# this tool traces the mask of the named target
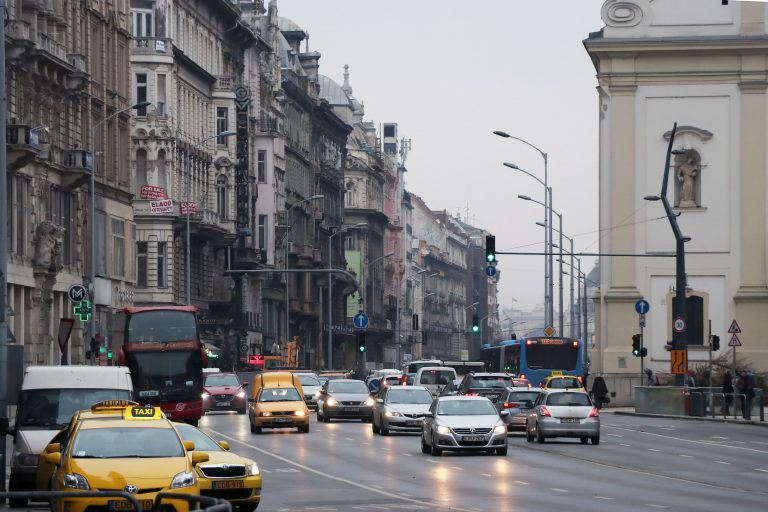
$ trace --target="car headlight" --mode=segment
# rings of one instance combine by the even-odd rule
[[[294,412],[294,415],[297,416],[301,417],[305,416],[305,412],[302,410],[298,410]]]
[[[206,392],[201,393],[201,399],[206,399],[210,397],[210,394]]]
[[[196,483],[195,475],[191,472],[181,472],[173,477],[170,488],[173,489],[182,488],[192,486]]]
[[[239,391],[236,396],[239,398],[244,398],[246,395],[244,391]]]
[[[504,425],[499,425],[494,428],[494,432],[498,434],[506,433],[507,431],[507,427]]]
[[[249,476],[255,476],[260,474],[260,471],[258,465],[254,462],[246,466],[247,474]]]
[[[267,411],[263,412],[261,412],[261,416],[271,416],[272,414],[271,412]]]
[[[338,404],[338,402],[333,398],[328,398],[326,402],[326,405],[330,406],[334,406]]]
[[[375,402],[373,398],[370,397],[364,402],[366,406],[373,406]]]
[[[74,473],[75,474],[65,474],[63,480],[63,486],[67,488],[86,490],[90,490],[89,485],[86,479],[82,475]]]
[[[387,410],[385,413],[385,416],[390,417],[401,417],[402,415],[402,414],[396,411]]]
[[[449,427],[440,425],[442,426],[440,426],[437,427],[437,432],[441,434],[449,434],[451,431]]]
[[[18,464],[22,466],[38,466],[38,460],[39,456],[37,454],[25,453],[18,453],[17,458]]]
[[[317,400],[320,396],[321,395],[320,391],[318,391],[314,393],[313,398],[313,399]]]

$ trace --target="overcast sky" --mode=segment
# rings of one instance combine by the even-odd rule
[[[595,71],[581,41],[603,26],[600,18],[601,0],[278,0],[279,15],[290,19],[310,33],[309,48],[322,54],[319,72],[343,83],[343,65],[349,64],[354,95],[364,103],[367,121],[399,123],[399,136],[412,139],[412,148],[407,160],[406,189],[424,198],[430,208],[469,217],[469,222],[496,234],[497,250],[543,250],[544,232],[535,222],[544,220],[543,207],[516,198],[521,193],[543,202],[543,187],[533,179],[501,165],[507,160],[543,179],[543,158],[525,144],[493,135],[493,130],[502,130],[532,143],[548,154],[554,208],[563,214],[563,233],[575,238],[574,252],[598,252],[598,110]],[[543,303],[543,256],[499,256],[501,306],[528,309]],[[582,258],[582,270],[589,272],[596,258]]]

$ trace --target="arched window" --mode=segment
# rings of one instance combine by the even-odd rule
[[[167,184],[166,153],[165,150],[158,150],[157,159],[157,185],[162,188],[166,189],[166,195],[168,195]]]
[[[227,190],[228,180],[226,176],[221,175],[217,178],[216,185],[217,212],[221,220],[227,219],[228,210],[227,199]]]
[[[345,205],[348,206],[354,206],[355,202],[354,193],[355,195],[355,185],[352,181],[346,182]]]
[[[135,193],[138,197],[142,185],[147,185],[147,152],[143,149],[139,149],[136,153],[136,177],[135,184],[136,188]]]

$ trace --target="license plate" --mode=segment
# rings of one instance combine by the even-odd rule
[[[531,411],[530,410],[529,408],[528,408],[522,408],[518,410],[522,413]]]
[[[126,500],[108,500],[108,506],[109,510],[120,511],[130,510],[134,510],[134,505],[130,502]],[[138,501],[143,511],[144,510],[152,510],[154,506],[154,501],[150,499],[142,499]]]
[[[230,403],[232,403],[228,401],[226,402],[219,402],[215,405],[220,406],[230,406]]]
[[[476,442],[485,440],[485,436],[463,436],[462,441],[472,441]]]
[[[345,409],[344,407],[344,412],[359,412],[360,408],[358,407],[346,407]]]
[[[285,423],[292,422],[292,419],[290,418],[275,418],[274,421],[276,423]]]
[[[241,480],[234,480],[230,481],[213,481],[213,489],[235,489],[244,488],[244,482]]]
[[[562,418],[561,421],[561,423],[578,423],[580,419],[576,418]]]
[[[407,421],[406,424],[406,426],[417,426],[421,425],[422,422],[420,421]]]
[[[163,411],[165,415],[168,418],[170,418],[174,415],[171,412]]]

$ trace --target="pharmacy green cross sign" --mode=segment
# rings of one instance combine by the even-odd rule
[[[82,300],[73,307],[73,313],[78,316],[81,322],[89,322],[93,310],[92,310],[90,301],[86,300]]]

